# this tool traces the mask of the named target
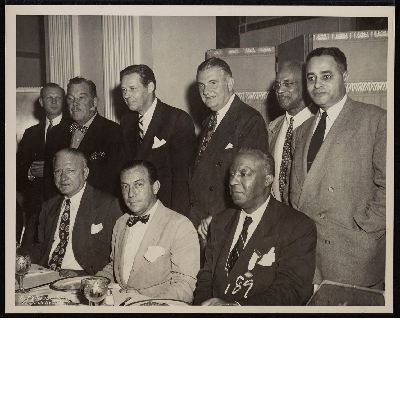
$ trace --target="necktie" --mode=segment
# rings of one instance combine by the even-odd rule
[[[321,116],[319,123],[314,132],[310,145],[307,156],[307,171],[309,171],[314,160],[323,142],[326,128],[326,121],[327,113],[324,111]]]
[[[49,120],[49,125],[47,129],[45,139],[49,138],[48,137],[48,135],[51,130],[53,126],[52,122],[53,121]]]
[[[144,136],[144,132],[143,119],[143,115],[140,115],[139,118],[138,128],[139,132],[139,143],[141,144],[143,140]]]
[[[279,191],[282,200],[283,198],[283,194],[284,188],[286,184],[286,173],[288,165],[291,159],[291,154],[290,149],[293,133],[293,127],[294,119],[295,118],[291,117],[289,126],[286,132],[282,155],[282,159],[280,167],[279,178]]]
[[[246,217],[243,226],[242,231],[237,241],[228,258],[226,267],[227,275],[228,275],[234,266],[244,248],[247,239],[248,229],[250,225],[252,222],[252,218],[247,216]]]
[[[126,224],[128,227],[132,227],[134,225],[139,221],[145,224],[147,223],[149,219],[149,215],[144,215],[146,216],[133,216],[129,217]]]
[[[209,121],[205,135],[201,146],[197,160],[197,164],[199,162],[215,130],[217,123],[217,117],[218,113],[214,112],[211,117]]]
[[[65,253],[67,245],[69,240],[70,220],[70,199],[66,199],[65,206],[60,222],[59,229],[59,239],[60,241],[53,253],[48,264],[51,269],[56,271],[60,270]]]
[[[73,135],[71,145],[70,147],[74,148],[78,148],[81,141],[88,130],[88,127],[84,126],[81,126],[75,122],[70,126],[70,131]]]

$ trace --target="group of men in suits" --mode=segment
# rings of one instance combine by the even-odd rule
[[[67,102],[71,120],[51,129],[46,140],[43,173],[45,183],[44,197],[50,198],[42,207],[39,226],[39,241],[33,247],[42,265],[69,271],[63,274],[94,273],[114,279],[124,291],[134,291],[150,297],[172,298],[204,305],[302,305],[324,279],[382,289],[384,277],[385,217],[386,117],[383,109],[350,100],[346,94],[347,67],[345,55],[337,48],[316,49],[308,55],[306,66],[296,62],[282,63],[274,86],[279,103],[285,114],[271,123],[267,129],[263,118],[256,110],[243,103],[234,93],[234,80],[229,65],[221,59],[211,58],[201,63],[196,73],[201,99],[213,111],[205,120],[197,144],[193,122],[187,113],[162,102],[155,95],[156,81],[153,71],[145,65],[132,65],[120,73],[122,96],[131,111],[121,119],[121,126],[100,116],[97,111],[98,100],[94,83],[83,78],[71,78],[67,90]],[[72,237],[69,243],[76,264],[54,263],[54,256],[59,259],[61,228],[68,196],[66,191],[78,177],[76,165],[71,169],[71,163],[79,165],[79,190],[69,197],[79,199],[76,226],[69,227]],[[102,258],[93,265],[84,256]],[[110,259],[100,249],[100,244],[112,254]],[[122,193],[121,206],[125,214],[115,204]],[[53,197],[56,187],[64,196]],[[85,234],[91,241],[78,243]],[[112,237],[109,227],[116,222]]]

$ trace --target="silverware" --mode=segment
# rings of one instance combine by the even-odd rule
[[[131,300],[132,297],[129,297],[125,299],[119,306],[123,306],[130,300]]]

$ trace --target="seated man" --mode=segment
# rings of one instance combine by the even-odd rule
[[[20,252],[29,254],[33,262],[60,272],[60,276],[92,275],[101,270],[109,261],[112,231],[116,221],[122,214],[118,200],[110,195],[95,189],[86,182],[89,172],[86,158],[81,151],[71,148],[59,150],[55,155],[53,163],[55,184],[63,196],[58,195],[46,201],[43,205],[39,218],[38,242],[26,248],[21,248]]]
[[[192,223],[185,217],[165,207],[157,197],[160,186],[157,175],[157,170],[150,161],[136,160],[127,163],[121,172],[121,183],[122,193],[125,203],[132,215],[126,214],[119,218],[113,231],[111,261],[98,275],[107,277],[118,282],[122,289],[128,292],[134,292],[153,298],[173,299],[192,302],[196,280],[196,276],[200,268],[198,235]]]
[[[315,270],[315,253],[317,234],[314,222],[303,214],[281,203],[270,196],[272,183],[274,178],[274,160],[271,155],[256,149],[241,149],[234,159],[230,169],[229,187],[233,202],[242,209],[228,209],[216,215],[211,222],[210,237],[205,250],[205,267],[201,269],[197,277],[198,282],[194,295],[194,305],[260,305],[268,306],[289,305],[302,305],[312,294],[312,281]]]

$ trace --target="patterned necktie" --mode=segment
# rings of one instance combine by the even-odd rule
[[[326,128],[326,121],[327,113],[324,111],[321,116],[320,120],[316,128],[312,137],[310,145],[307,156],[307,172],[309,171],[314,160],[323,142]]]
[[[80,143],[87,132],[88,131],[88,127],[84,126],[80,126],[78,123],[74,122],[70,127],[70,133],[72,133],[72,140],[71,145],[70,147],[74,148],[78,148]]]
[[[69,240],[70,222],[70,199],[66,199],[65,206],[60,222],[59,229],[59,243],[56,248],[53,252],[48,264],[52,270],[59,271],[61,267],[63,259],[65,255],[66,248]]]
[[[53,121],[49,120],[49,125],[47,129],[45,138],[47,139],[48,137],[48,135],[51,130],[53,126],[52,122]]]
[[[282,155],[282,159],[280,167],[279,178],[279,191],[282,200],[283,198],[283,194],[284,188],[286,184],[286,174],[287,168],[291,159],[291,154],[290,149],[293,133],[293,127],[294,119],[295,118],[291,117],[289,126],[286,132]]]
[[[244,248],[247,239],[248,229],[251,223],[253,222],[251,217],[247,216],[246,217],[243,226],[242,231],[239,237],[228,258],[226,267],[227,275],[228,275],[234,266]]]
[[[143,140],[144,136],[144,130],[143,119],[143,115],[140,115],[139,118],[138,128],[139,134],[139,143],[141,144]]]
[[[132,227],[134,225],[138,222],[140,221],[141,222],[144,224],[145,224],[148,222],[149,218],[149,214],[148,214],[144,216],[133,216],[129,217],[126,223],[126,224],[128,227]]]
[[[214,112],[211,116],[211,117],[209,121],[205,135],[201,146],[197,160],[198,164],[201,159],[203,154],[207,146],[210,141],[213,134],[216,128],[217,122],[217,117],[218,113]]]

